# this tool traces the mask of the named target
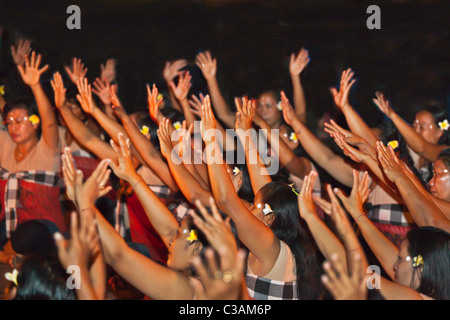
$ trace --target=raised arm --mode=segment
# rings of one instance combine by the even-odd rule
[[[189,172],[181,162],[182,160],[175,147],[174,149],[171,139],[172,133],[170,129],[171,124],[169,119],[164,118],[160,123],[160,127],[157,133],[160,141],[161,151],[162,155],[166,158],[171,172],[175,180],[181,191],[188,201],[192,203],[197,199],[200,200],[203,205],[209,206],[209,197],[211,196],[211,192],[204,189],[197,179]]]
[[[234,222],[236,226],[239,238],[263,266],[264,270],[271,270],[278,257],[280,248],[280,243],[272,230],[250,212],[244,204],[239,198],[235,190],[226,168],[222,161],[222,155],[214,135],[216,121],[212,112],[209,97],[208,95],[204,100],[204,104],[202,110],[202,136],[206,146],[205,149],[208,166],[208,170],[211,181],[212,191],[218,207],[230,217]]]
[[[48,64],[39,69],[42,58],[40,54],[36,56],[36,52],[32,51],[31,57],[27,56],[25,58],[25,66],[19,65],[17,66],[24,83],[28,85],[31,89],[35,98],[41,119],[42,137],[49,148],[54,151],[59,151],[60,146],[59,142],[58,123],[50,101],[46,95],[44,90],[40,83],[41,74],[45,72],[48,68]]]
[[[352,173],[353,167],[349,164],[341,157],[337,155],[320,141],[296,116],[288,100],[284,94],[282,94],[282,104],[283,116],[286,122],[291,126],[304,149],[318,165],[328,172],[332,176],[341,183],[347,186],[351,187],[353,182]]]
[[[340,84],[339,91],[335,88],[330,89],[332,96],[333,94],[334,101],[336,105],[341,111],[344,115],[347,121],[347,123],[351,131],[365,139],[370,145],[374,147],[376,142],[378,139],[370,128],[366,123],[360,116],[352,107],[349,102],[349,93],[351,88],[356,81],[353,77],[354,73],[350,68],[343,71],[341,78]]]
[[[208,51],[199,53],[196,57],[196,64],[202,72],[207,82],[209,93],[211,97],[212,105],[214,108],[215,113],[217,113],[219,119],[229,128],[233,128],[235,121],[235,114],[231,111],[222,94],[218,83],[216,75],[217,71],[217,59],[212,57],[210,51]]]
[[[250,100],[245,96],[241,101],[238,97],[234,100],[237,108],[235,129],[238,137],[244,149],[246,159],[246,163],[249,173],[251,183],[254,194],[256,194],[263,186],[272,181],[267,169],[261,160],[261,159],[256,147],[256,133],[253,129],[252,125],[256,107],[255,101]]]
[[[182,112],[182,109],[169,84],[174,78],[178,75],[179,71],[187,65],[187,61],[184,59],[177,59],[179,60],[171,61],[167,61],[163,70],[162,74],[165,81],[169,90],[169,97],[173,108],[181,112]]]
[[[446,230],[448,233],[450,230],[450,221],[440,209],[434,203],[431,199],[426,190],[422,187],[419,189],[409,177],[404,172],[400,165],[400,161],[396,156],[394,152],[389,145],[389,152],[380,141],[377,146],[379,161],[386,175],[397,187],[411,215],[418,226],[432,226]]]
[[[110,165],[114,172],[119,178],[129,182],[142,205],[148,218],[168,248],[170,243],[174,240],[178,232],[179,225],[175,217],[145,183],[140,175],[135,170],[131,157],[131,152],[129,146],[129,140],[125,140],[123,134],[119,133],[117,140],[118,140],[118,145],[111,140],[111,144],[116,153],[118,164],[114,162],[110,162]]]
[[[400,133],[405,139],[407,143],[416,153],[430,161],[434,162],[437,158],[440,152],[449,147],[450,146],[444,145],[439,145],[433,144],[427,141],[418,133],[404,120],[391,108],[390,102],[386,99],[382,93],[376,92],[376,98],[373,99],[373,101],[382,113],[384,113],[388,118],[392,120],[394,124]]]
[[[71,109],[67,107],[66,102],[65,89],[60,73],[56,72],[52,81],[51,82],[55,95],[55,104],[64,120],[68,129],[77,141],[78,143],[101,159],[115,159],[115,153],[109,144],[102,140],[97,136],[79,119],[72,113]]]
[[[192,77],[188,71],[179,73],[179,77],[177,86],[173,81],[169,81],[169,85],[173,93],[179,102],[180,104],[188,126],[194,123],[195,119],[194,115],[191,111],[190,105],[187,97],[192,84],[191,83],[191,79]]]
[[[302,123],[306,123],[306,103],[305,96],[302,84],[300,75],[309,63],[310,59],[307,49],[302,48],[296,56],[293,52],[290,57],[289,70],[293,88],[293,90],[295,113],[299,119]]]
[[[120,119],[126,133],[131,140],[133,147],[140,156],[144,164],[153,170],[158,176],[171,190],[175,192],[179,190],[171,174],[167,165],[163,160],[160,153],[134,123],[125,111],[116,95],[115,86],[111,86],[111,94],[113,106],[113,109],[118,119]]]

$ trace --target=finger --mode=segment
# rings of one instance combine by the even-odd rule
[[[326,214],[330,215],[331,213],[331,203],[320,197],[319,195],[315,194],[313,196],[313,200],[315,204],[319,206]]]

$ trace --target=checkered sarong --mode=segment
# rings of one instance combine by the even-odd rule
[[[297,281],[291,282],[276,281],[251,274],[246,274],[246,282],[249,295],[253,298],[257,300],[298,300],[297,285]]]
[[[22,208],[20,201],[20,191],[19,180],[34,183],[45,186],[54,187],[58,187],[59,174],[55,172],[38,170],[22,171],[12,173],[3,168],[0,168],[0,180],[7,181],[5,189],[4,200],[4,204],[6,227],[6,232],[7,238],[10,238],[11,233],[14,231],[17,225],[17,208]]]
[[[414,225],[414,222],[410,216],[405,206],[401,204],[382,204],[374,205],[370,203],[367,203],[366,207],[368,214],[367,216],[371,221],[384,224],[388,224],[392,225],[409,227]]]
[[[132,192],[131,188],[128,183],[123,183],[121,180],[121,187],[117,193],[117,204],[115,210],[115,230],[124,238],[128,235],[130,235],[130,227],[128,210],[127,201],[127,197],[131,196]],[[154,194],[163,201],[163,200],[167,198],[171,191],[167,186],[163,185],[148,185]]]

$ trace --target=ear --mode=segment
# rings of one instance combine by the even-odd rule
[[[199,256],[202,250],[203,246],[203,245],[200,241],[196,241],[192,244],[191,249],[190,258],[194,258]]]
[[[239,190],[241,186],[242,186],[243,182],[243,174],[244,173],[240,172],[239,173],[236,177],[237,180],[236,180],[238,187]]]
[[[275,214],[274,213],[270,213],[270,214],[264,216],[263,221],[267,226],[271,226],[271,225],[273,222],[275,218]]]

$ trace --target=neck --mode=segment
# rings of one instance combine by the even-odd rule
[[[23,143],[17,144],[16,148],[16,152],[21,155],[24,156],[26,156],[31,149],[38,143],[38,140],[36,136],[34,136],[31,138]]]

